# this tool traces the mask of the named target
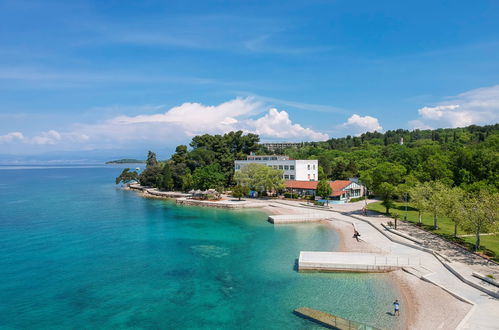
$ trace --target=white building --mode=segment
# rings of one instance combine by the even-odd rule
[[[267,166],[272,167],[275,169],[283,170],[283,178],[287,180],[314,181],[318,180],[318,160],[293,160],[286,156],[269,155],[259,156],[252,155],[247,157],[247,160],[235,160],[235,171],[237,171],[248,164],[254,163],[263,164]]]
[[[283,150],[287,148],[297,148],[301,146],[303,146],[303,142],[273,142],[269,143],[259,143],[266,148],[270,151]]]

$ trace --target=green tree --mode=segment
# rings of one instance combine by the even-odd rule
[[[466,232],[475,233],[475,250],[480,249],[480,233],[491,232],[498,230],[499,226],[499,193],[492,193],[486,190],[482,190],[478,193],[473,195],[469,195],[467,199],[465,199],[462,210],[463,214],[462,216],[464,220],[463,225]]]
[[[405,167],[399,164],[384,162],[369,170],[361,172],[361,181],[371,190],[377,195],[382,197],[384,206],[385,206],[387,215],[389,213],[389,209],[393,206],[393,199],[397,191],[396,189],[397,185],[403,181],[406,171]]]
[[[232,190],[232,196],[236,198],[240,201],[242,197],[244,197],[248,195],[250,191],[249,187],[248,186],[237,184],[239,185],[234,186]]]
[[[148,155],[147,157],[146,164],[148,167],[151,166],[157,166],[158,164],[158,162],[156,158],[156,153],[152,152],[153,151],[148,151]]]
[[[385,208],[385,212],[388,216],[390,210],[394,205],[393,198],[395,194],[396,190],[395,186],[387,182],[382,182],[375,190],[377,194],[381,196],[382,200],[382,204]]]
[[[185,145],[180,145],[176,147],[175,153],[171,158],[172,161],[177,164],[182,163],[186,163],[188,153],[187,146]]]
[[[161,168],[156,158],[156,154],[149,150],[146,163],[146,167],[139,177],[140,184],[143,186],[152,187],[158,187],[161,181]]]
[[[224,185],[225,177],[221,171],[220,166],[216,163],[210,165],[199,168],[196,169],[193,174],[193,181],[195,189],[200,189],[204,190],[209,189],[214,189]]]
[[[130,171],[130,168],[125,168],[118,177],[117,176],[115,181],[117,185],[118,184],[121,182],[123,182],[125,184],[134,181],[138,181],[139,177],[138,173],[135,171]]]
[[[410,189],[409,193],[410,195],[411,201],[418,210],[418,223],[421,227],[422,223],[422,213],[429,209],[429,199],[430,201],[432,191],[429,183],[417,183],[414,187]]]
[[[457,232],[458,228],[465,219],[462,216],[462,205],[465,199],[465,193],[462,189],[458,187],[452,188],[446,188],[438,193],[441,194],[440,198],[442,210],[441,213],[445,216],[451,219],[454,224],[454,237],[457,237]]]
[[[194,184],[193,178],[191,173],[189,169],[187,169],[185,174],[181,177],[182,185],[182,191],[188,191],[193,188]]]
[[[319,197],[320,196],[325,199],[328,199],[332,192],[332,189],[330,185],[328,180],[320,180],[317,186],[316,193]]]
[[[260,193],[277,191],[284,188],[283,170],[274,169],[265,165],[253,163],[245,166],[234,174],[234,179],[238,184],[248,186],[252,190],[254,190]]]
[[[162,189],[169,191],[173,190],[174,186],[173,176],[173,172],[169,164],[168,163],[164,163],[162,168],[161,171],[161,178],[159,181],[159,188]]]
[[[439,229],[438,224],[438,215],[444,214],[445,210],[444,203],[445,203],[444,196],[449,193],[449,187],[442,183],[437,181],[432,181],[427,184],[430,190],[430,197],[428,201],[427,210],[433,215],[434,225],[434,230]]]

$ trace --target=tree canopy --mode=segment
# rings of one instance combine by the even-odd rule
[[[252,163],[245,166],[235,173],[234,178],[238,185],[242,185],[260,193],[278,191],[284,187],[283,171],[261,164]]]

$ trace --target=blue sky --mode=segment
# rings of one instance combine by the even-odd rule
[[[188,142],[193,134],[220,133],[235,129],[258,133],[266,141],[320,140],[368,131],[404,128],[450,127],[494,123],[499,120],[499,3],[494,1],[133,1],[12,1],[0,1],[0,156],[0,160],[17,159],[22,155],[43,154],[60,159],[67,155],[84,154],[91,158],[124,155],[139,156],[152,148],[166,158],[176,144]]]

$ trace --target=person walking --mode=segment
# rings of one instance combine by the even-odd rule
[[[396,299],[393,304],[394,306],[394,316],[400,316],[400,305],[397,299]]]
[[[361,236],[359,232],[354,228],[354,233],[353,237],[359,242],[360,241],[359,237]]]

